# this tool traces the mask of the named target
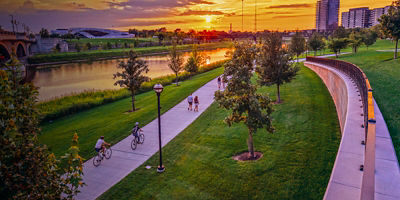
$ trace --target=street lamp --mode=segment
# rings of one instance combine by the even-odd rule
[[[159,157],[160,163],[156,171],[160,173],[165,171],[165,169],[163,165],[162,164],[162,154],[161,137],[161,126],[160,109],[160,94],[161,94],[163,90],[163,86],[160,84],[155,84],[153,88],[157,95],[158,109],[158,117],[159,141],[159,151],[160,159]]]

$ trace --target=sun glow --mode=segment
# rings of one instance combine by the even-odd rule
[[[205,19],[207,23],[210,23],[212,19],[212,17],[208,15],[204,17],[206,18]]]

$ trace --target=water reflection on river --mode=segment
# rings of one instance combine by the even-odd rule
[[[114,59],[112,60],[96,61],[89,63],[72,63],[55,66],[50,68],[38,69],[35,74],[33,82],[36,86],[40,87],[39,92],[39,100],[41,101],[53,98],[58,96],[67,95],[73,93],[78,93],[87,90],[91,90],[118,89],[119,87],[114,85],[113,74],[119,70],[116,67],[118,63],[118,59]],[[174,73],[168,68],[167,55],[160,55],[156,56],[150,56],[142,57],[142,59],[146,60],[149,66],[149,73],[146,75],[152,78]],[[225,59],[225,53],[230,49],[222,48],[221,49],[202,51],[208,56],[207,63],[211,63],[217,61]],[[190,54],[185,52],[184,59],[186,60]]]

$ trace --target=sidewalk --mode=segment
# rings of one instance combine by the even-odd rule
[[[86,184],[76,198],[82,200],[95,199],[113,186],[155,154],[159,151],[158,140],[158,120],[157,118],[142,128],[144,132],[145,138],[144,144],[137,146],[136,150],[132,150],[130,146],[133,136],[131,135],[111,147],[112,151],[112,157],[108,160],[103,160],[100,166],[94,168],[92,161],[93,158],[85,162],[83,171],[84,173],[83,180]],[[199,106],[199,112],[187,111],[188,104],[186,99],[181,102],[169,110],[161,116],[161,128],[162,146],[164,146],[200,116],[214,101],[214,92],[218,89],[216,78],[203,86],[193,93],[193,96],[199,96],[200,105]],[[154,102],[148,102],[156,104],[156,96],[154,93]],[[159,164],[157,163],[152,163],[152,166],[156,166]],[[168,172],[168,166],[166,166],[166,172]],[[149,170],[157,170],[153,167]],[[158,115],[155,111],[154,116]],[[164,154],[163,156],[169,157]]]

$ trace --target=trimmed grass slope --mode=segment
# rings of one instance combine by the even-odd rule
[[[393,48],[393,44],[388,41],[379,41],[376,45],[370,47],[368,51],[364,48],[356,54],[342,56],[338,59],[353,63],[361,68],[367,76],[370,81],[371,85],[374,90],[374,97],[377,102],[387,124],[395,149],[398,158],[400,161],[400,60],[393,60],[393,52],[379,52],[374,50],[381,49],[389,49]]]
[[[136,96],[136,106],[139,110],[133,113],[126,113],[131,107],[131,98],[127,98],[75,114],[71,115],[55,120],[51,123],[44,123],[41,127],[43,132],[39,137],[39,141],[47,145],[50,149],[57,156],[63,155],[70,146],[69,142],[75,131],[78,133],[81,153],[82,158],[90,158],[95,154],[94,149],[95,143],[100,136],[104,135],[106,141],[114,144],[121,140],[130,134],[130,132],[136,121],[140,122],[142,126],[154,120],[157,116],[156,96],[153,90]],[[223,72],[223,68],[219,68],[214,70],[197,75],[188,80],[181,83],[179,87],[172,85],[165,87],[161,97],[162,111],[163,113],[177,104],[184,99],[190,94],[219,75]]]
[[[254,137],[255,151],[261,151],[265,156],[256,162],[238,162],[231,159],[235,154],[246,151],[247,130],[243,124],[237,124],[229,128],[223,122],[223,118],[227,115],[227,111],[219,108],[215,103],[192,124],[163,148],[163,160],[167,171],[158,175],[155,169],[158,162],[158,154],[155,155],[100,197],[100,199],[322,199],[331,173],[340,141],[340,131],[335,108],[330,95],[325,86],[318,76],[303,66],[296,80],[282,87],[283,104],[275,105],[274,119],[275,133],[267,134],[265,130],[259,130]],[[275,99],[275,87],[261,88],[259,92],[268,92]],[[146,164],[154,167],[149,170],[145,169]]]

